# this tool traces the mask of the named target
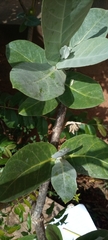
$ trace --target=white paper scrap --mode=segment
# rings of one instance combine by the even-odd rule
[[[68,214],[67,219],[66,217],[65,223],[64,223],[58,227],[61,231],[63,238],[63,240],[74,240],[78,238],[78,237],[83,235],[87,233],[92,231],[97,230],[97,229],[91,218],[89,213],[88,212],[86,208],[83,204],[78,204],[77,206],[73,207],[72,206],[68,207],[63,215],[60,219],[63,218],[64,215]],[[60,220],[56,219],[58,220],[52,223],[55,223],[59,221]]]

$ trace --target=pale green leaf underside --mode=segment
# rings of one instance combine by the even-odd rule
[[[92,37],[96,37],[101,36],[105,37],[107,35],[108,29],[108,10],[101,9],[97,8],[91,8],[87,15],[82,24],[78,30],[71,39],[69,44],[72,48],[77,45],[81,43],[83,41]]]
[[[66,106],[69,108],[76,109],[84,109],[94,107],[98,105],[104,101],[102,90],[100,86],[96,81],[89,77],[79,73],[75,72],[70,72],[70,74],[67,78],[65,85],[65,91],[63,95],[62,95],[58,98],[60,102],[61,102]]]
[[[17,198],[30,192],[35,189],[43,182],[49,179],[51,175],[51,171],[52,167],[54,164],[53,160],[50,156],[56,152],[56,148],[52,145],[48,143],[40,142],[38,143],[34,143],[27,145],[21,149],[9,159],[0,177],[0,202],[7,202]]]
[[[53,65],[58,61],[60,57],[60,53],[59,52],[60,48],[64,46],[64,45],[68,45],[71,38],[75,33],[78,29],[82,23],[91,6],[93,2],[93,0],[81,0],[83,1],[75,0],[58,0],[52,1],[48,0],[44,0],[43,2],[42,13],[42,26],[44,38],[45,48],[46,57],[49,63]]]
[[[73,150],[68,159],[68,160],[76,170],[79,173],[90,176],[96,178],[108,179],[108,145],[104,142],[98,138],[94,136],[90,135],[82,134],[84,135],[79,135],[72,138],[73,139],[68,140],[63,144],[61,148],[67,147],[68,148],[72,148]]]
[[[25,40],[17,40],[10,42],[6,47],[6,53],[7,59],[11,66],[13,66],[19,63],[24,62],[31,62],[42,63],[46,63],[47,61],[46,62],[45,52],[42,48],[35,44],[29,41]]]
[[[57,160],[57,161],[53,167],[52,170],[51,178],[51,182],[58,195],[59,195],[64,202],[65,203],[66,203],[71,200],[76,193],[77,188],[76,177],[76,172],[74,168],[65,160]]]
[[[56,99],[52,99],[48,101],[39,101],[32,98],[27,98],[19,107],[19,114],[25,116],[41,116],[46,114],[50,112],[57,107],[58,103]]]
[[[64,71],[58,71],[55,67],[51,67],[50,65],[46,63],[42,64],[34,63],[29,63],[25,62],[17,65],[11,70],[10,74],[10,78],[13,88],[16,88],[27,96],[35,99],[41,101],[45,101],[56,98],[57,97],[63,93],[65,89],[64,90],[64,85],[66,77],[66,75],[62,72]]]
[[[57,63],[57,68],[60,69],[67,68],[71,68],[87,66],[96,64],[105,60],[108,59],[108,39],[101,37],[95,37],[97,38],[93,38],[86,40],[82,41],[81,43],[72,49],[72,52],[69,57],[65,60],[61,61]]]

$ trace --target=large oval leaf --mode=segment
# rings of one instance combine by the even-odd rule
[[[51,180],[51,184],[52,182],[53,187],[57,193],[61,198],[64,202],[65,203],[69,202],[73,197],[76,193],[77,189],[76,177],[76,173],[75,169],[71,166],[71,164],[65,160],[56,160],[56,162],[52,169]]]
[[[6,54],[8,62],[13,66],[19,63],[24,62],[31,62],[42,63],[46,63],[47,61],[45,56],[45,52],[42,48],[35,44],[29,41],[25,40],[17,40],[10,42],[6,47]]]
[[[27,98],[19,107],[19,114],[25,116],[41,116],[46,114],[50,112],[57,107],[58,103],[56,99],[52,99],[48,101],[39,101],[32,98]]]
[[[55,65],[59,59],[60,55],[59,51],[61,47],[68,44],[71,38],[79,28],[88,12],[93,2],[93,0],[80,0],[82,1],[76,0],[61,0],[55,1],[47,0],[43,0],[42,15],[42,26],[44,38],[46,57],[47,59],[50,64]]]
[[[73,149],[71,153],[67,159],[70,163],[75,168],[77,172],[86,175],[88,175],[95,178],[108,179],[108,145],[104,142],[98,138],[94,136],[90,135],[83,134],[73,137],[74,138],[67,140],[64,144],[63,143],[61,148],[65,148],[64,147]]]
[[[77,45],[81,43],[83,41],[90,38],[101,36],[105,37],[107,35],[108,29],[108,11],[103,9],[97,8],[91,8],[87,15],[82,24],[78,30],[71,39],[69,44],[72,48]]]
[[[89,77],[76,72],[72,72],[72,71],[67,75],[67,79],[65,85],[66,85],[64,94],[62,95],[58,98],[60,102],[61,102],[66,106],[69,108],[76,109],[84,109],[94,107],[98,105],[104,101],[102,90],[99,84],[91,78]]]
[[[64,90],[64,85],[66,77],[66,76],[63,71],[59,71],[54,67],[52,67],[48,64],[29,63],[25,62],[17,65],[11,70],[10,75],[10,79],[12,83],[13,88],[15,88],[17,89],[26,95],[30,97],[38,100],[43,101],[49,100],[59,96],[59,95],[63,94]]]
[[[91,38],[83,41],[72,49],[72,52],[68,58],[57,63],[57,67],[58,69],[69,68],[73,68],[87,66],[96,64],[105,60],[108,59],[108,39],[101,37],[94,37],[96,38]]]
[[[0,202],[7,202],[12,201],[12,200],[24,195],[27,194],[33,190],[34,190],[43,182],[47,180],[51,177],[51,170],[54,163],[53,159],[51,157],[52,154],[56,152],[56,148],[52,145],[48,143],[42,142],[38,143],[35,143],[29,144],[24,147],[21,149],[9,159],[0,177]]]

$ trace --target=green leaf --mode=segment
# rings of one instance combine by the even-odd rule
[[[82,236],[77,238],[77,240],[107,240],[108,238],[108,230],[95,230],[97,231],[93,231],[86,234]]]
[[[60,55],[59,51],[64,45],[68,45],[71,38],[75,33],[81,25],[91,6],[93,2],[93,0],[81,0],[83,1],[75,0],[62,0],[55,1],[45,0],[43,1],[42,14],[42,26],[44,38],[45,48],[46,57],[49,63],[53,65],[59,61]]]
[[[20,223],[23,223],[24,219],[23,212],[22,210],[19,215],[19,219]]]
[[[58,104],[57,100],[56,99],[52,99],[48,101],[41,101],[41,102],[32,98],[27,98],[19,107],[19,114],[25,116],[41,116],[46,114],[50,112],[56,108]]]
[[[54,207],[54,201],[53,201],[50,206],[50,207],[46,209],[46,214],[48,215],[52,214]]]
[[[24,32],[27,28],[27,26],[25,24],[25,20],[20,24],[19,29],[19,31],[20,33]]]
[[[4,166],[8,160],[8,159],[3,157],[3,160],[0,155],[0,166]]]
[[[105,125],[103,124],[102,120],[97,117],[94,117],[95,123],[97,127],[98,130],[103,137],[106,137],[107,133],[107,129]]]
[[[15,207],[14,209],[14,213],[18,215],[20,215],[21,209],[19,207]]]
[[[98,130],[103,137],[106,137],[107,135],[107,131],[104,125],[100,123],[98,124],[97,125]]]
[[[0,226],[3,225],[4,221],[2,217],[0,217]],[[0,236],[2,233],[1,231]]]
[[[24,62],[29,62],[42,63],[46,63],[47,61],[46,62],[45,52],[42,48],[35,44],[29,41],[25,40],[17,40],[10,42],[6,47],[6,56],[9,63],[13,66],[19,63]]]
[[[103,9],[97,8],[91,8],[87,15],[82,24],[78,30],[71,39],[70,42],[69,46],[73,48],[74,46],[79,44],[83,41],[87,39],[96,37],[100,36],[102,37],[106,37],[108,30],[108,11]]]
[[[4,235],[5,234],[5,230],[4,232],[1,228],[0,231],[0,237]]]
[[[36,127],[37,131],[40,137],[41,135],[42,137],[43,138],[44,138],[44,135],[45,137],[48,133],[48,121],[47,123],[46,119],[39,117],[38,120]],[[43,140],[43,139],[42,139],[42,140]]]
[[[24,24],[27,26],[31,26],[29,27],[33,26],[36,26],[41,25],[40,19],[35,17],[36,16],[27,16],[24,22]]]
[[[96,137],[96,131],[94,127],[95,126],[93,126],[89,124],[85,124],[84,126],[85,128],[85,132],[86,134],[95,135]]]
[[[6,147],[10,150],[13,150],[16,146],[16,144],[15,143],[11,143]]]
[[[35,194],[31,193],[29,196],[32,201],[32,202],[36,202],[37,196]]]
[[[23,119],[23,123],[25,127],[25,131],[26,133],[27,129],[34,129],[36,125],[36,118],[31,117],[33,116],[26,117],[28,116],[24,116]]]
[[[31,217],[30,213],[28,213],[27,220],[27,228],[30,233],[31,230]]]
[[[19,197],[29,193],[33,190],[37,188],[41,183],[47,180],[51,177],[51,171],[53,164],[54,166],[54,160],[50,157],[56,152],[56,148],[52,145],[48,143],[42,142],[38,142],[40,143],[35,143],[29,144],[25,146],[12,156],[8,161],[5,167],[4,168],[3,172],[0,177],[0,201],[3,202],[8,202]]]
[[[67,59],[61,61],[57,63],[57,69],[72,68],[87,66],[96,64],[105,60],[108,58],[108,39],[101,37],[94,37],[96,38],[91,38],[83,41],[72,49],[72,52]]]
[[[58,97],[59,101],[69,108],[76,109],[84,109],[93,107],[98,105],[104,101],[102,90],[100,86],[96,81],[89,77],[79,73],[70,71],[67,77],[67,79],[65,85],[66,85],[64,94]]]
[[[4,109],[4,119],[3,119],[8,128],[14,128],[18,125],[18,121],[17,112],[16,114],[15,110],[9,109]]]
[[[56,225],[48,224],[46,229],[45,232],[47,240],[63,240],[61,233],[59,229]]]
[[[6,147],[4,150],[4,155],[9,158],[13,155],[12,154],[10,150]]]
[[[20,240],[37,240],[36,235],[34,234],[33,234],[19,238],[17,239]]]
[[[13,239],[13,236],[10,237],[5,235],[6,236],[1,236],[1,239],[0,240],[8,240]]]
[[[30,97],[38,100],[43,101],[49,100],[59,96],[59,95],[63,94],[64,90],[64,85],[66,77],[66,76],[63,71],[59,71],[54,67],[52,67],[48,64],[29,63],[26,62],[24,63],[19,64],[12,69],[10,73],[10,78],[13,88],[15,88],[17,89],[26,95]]]
[[[76,172],[74,168],[65,160],[57,160],[55,164],[52,169],[51,180],[51,184],[52,182],[53,187],[57,193],[61,198],[64,202],[65,203],[66,203],[72,199],[75,194],[77,189],[76,176]]]
[[[5,225],[4,228],[7,232],[8,234],[12,234],[14,232],[20,229],[22,227],[20,225],[16,225],[10,226]]]
[[[25,207],[20,203],[18,203],[18,207],[20,208],[22,212],[26,212]]]
[[[31,209],[32,207],[30,203],[27,199],[23,198],[25,199],[23,199],[25,204]]]
[[[62,145],[61,149],[65,147],[67,148],[71,148],[72,150],[68,158],[68,156],[67,155],[67,159],[71,165],[75,168],[77,172],[82,174],[90,176],[95,178],[108,179],[108,146],[105,142],[94,136],[90,135],[83,134],[73,137],[73,138],[68,140],[64,143]]]

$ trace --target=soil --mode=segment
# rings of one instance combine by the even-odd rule
[[[108,186],[108,182],[106,181],[94,179],[80,175],[77,180],[78,184],[78,192],[80,192],[80,202],[84,204],[85,204],[91,215],[97,227],[100,228],[108,229],[108,189],[107,191]],[[9,93],[14,94],[15,90],[13,90],[11,84],[9,80],[9,72],[11,68],[10,67],[6,59],[5,54],[5,50],[6,44],[13,40],[18,39],[26,39],[27,37],[27,31],[23,32],[24,33],[19,33],[19,26],[17,25],[1,25],[0,28],[0,92],[5,92]],[[98,116],[102,119],[106,126],[108,126],[108,108],[107,110],[108,102],[108,60],[104,62],[91,67],[82,68],[78,69],[81,72],[88,75],[93,78],[101,84],[103,90],[105,101],[101,105],[97,107],[92,109],[88,109],[88,117],[92,119],[92,116]],[[34,42],[42,46],[42,39],[39,33],[36,28],[34,31],[33,42]],[[108,144],[108,134],[104,139]]]

